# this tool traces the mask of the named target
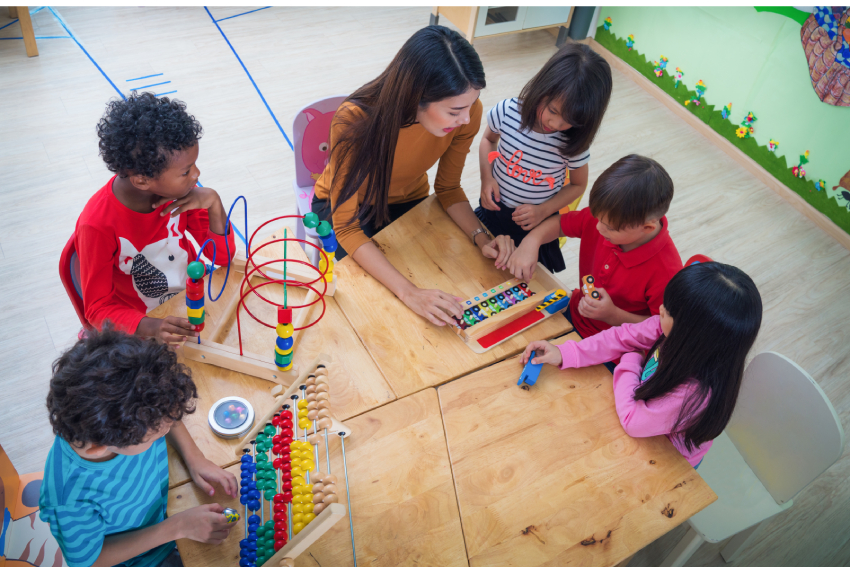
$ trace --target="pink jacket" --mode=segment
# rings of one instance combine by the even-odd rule
[[[569,340],[558,346],[563,358],[561,369],[585,367],[611,361],[621,357],[619,365],[614,369],[613,382],[616,411],[626,433],[633,437],[649,437],[664,434],[688,461],[693,466],[697,466],[711,446],[711,441],[705,442],[692,451],[686,449],[683,436],[672,432],[673,428],[683,404],[694,391],[697,384],[695,380],[689,380],[662,398],[646,402],[634,400],[634,391],[640,384],[640,378],[643,371],[643,356],[633,351],[650,349],[661,335],[660,317],[655,315],[638,324],[626,324],[608,329],[579,342]],[[699,409],[705,408],[707,398]]]

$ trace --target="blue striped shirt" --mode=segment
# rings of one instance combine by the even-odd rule
[[[511,208],[515,208],[522,204],[540,204],[547,201],[563,187],[567,169],[578,169],[589,162],[589,150],[566,159],[558,151],[566,139],[564,132],[540,133],[529,130],[520,130],[521,116],[518,98],[509,98],[498,103],[486,114],[489,129],[500,135],[498,150],[500,157],[492,162],[493,174],[499,186],[500,202]]]
[[[81,458],[65,440],[56,437],[47,459],[39,502],[41,519],[49,524],[52,533],[58,542],[69,567],[90,567],[99,557],[106,536],[157,524],[165,519],[168,488],[168,468],[166,444],[164,437],[155,441],[149,449],[138,455],[131,456],[119,455],[106,462],[92,462]],[[123,563],[126,567],[157,567],[174,548],[174,541],[150,550]]]

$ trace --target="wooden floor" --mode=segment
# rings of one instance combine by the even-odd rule
[[[248,197],[251,227],[274,215],[294,212],[292,151],[234,54],[203,8],[56,8],[95,65],[73,39],[39,39],[39,58],[26,58],[22,41],[0,41],[0,255],[0,378],[7,400],[0,415],[0,441],[21,473],[41,469],[52,440],[44,406],[52,360],[73,342],[80,326],[57,275],[58,258],[88,197],[110,177],[98,156],[95,126],[107,100],[118,95],[104,74],[124,93],[148,83],[126,79],[161,73],[155,82],[172,81],[152,89],[186,101],[205,129],[199,161],[202,182],[217,189],[227,207],[238,194]],[[698,252],[742,268],[754,278],[764,298],[765,318],[755,352],[774,350],[789,356],[812,374],[834,403],[846,430],[850,431],[850,351],[844,326],[850,315],[850,253],[624,76],[614,72],[614,96],[592,152],[591,182],[609,165],[627,153],[647,154],[662,163],[675,181],[676,195],[669,214],[671,233],[684,259]],[[429,9],[272,8],[218,22],[288,136],[296,110],[318,97],[349,92],[380,73],[408,36],[428,22]],[[759,541],[734,564],[752,567],[840,566],[850,564],[850,450],[845,457],[798,497],[792,509],[773,521]],[[481,94],[485,109],[517,92],[554,51],[554,37],[543,31],[480,40],[476,45],[487,74],[488,88]],[[657,565],[682,536],[680,527],[640,552],[630,567]],[[37,36],[67,35],[47,8],[32,16]],[[465,168],[464,187],[471,200],[478,201],[477,152],[472,152]],[[716,545],[705,545],[687,564],[692,567],[724,565]],[[577,241],[563,247],[568,269],[559,276],[570,286],[578,282]],[[219,20],[254,8],[211,8]],[[0,37],[20,36],[16,23],[0,31]],[[0,27],[10,22],[5,9],[0,9]]]

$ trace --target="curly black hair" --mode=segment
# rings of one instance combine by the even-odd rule
[[[102,331],[88,331],[88,336],[80,340],[54,362],[47,403],[49,418],[54,434],[79,447],[89,442],[97,445],[125,447],[142,443],[147,433],[158,429],[164,420],[180,420],[183,416],[194,412],[197,391],[188,368],[177,362],[176,354],[164,343],[114,330],[108,322]]]
[[[125,178],[131,172],[154,179],[166,169],[172,152],[192,147],[200,138],[203,132],[201,125],[193,116],[187,113],[185,103],[165,97],[157,98],[152,92],[133,93],[125,100],[114,100],[109,102],[105,113],[97,125],[100,153],[109,170]]]

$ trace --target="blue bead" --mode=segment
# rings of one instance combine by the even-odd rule
[[[243,479],[251,479],[252,477],[252,473],[249,472],[251,471],[244,470],[243,472],[242,470],[241,477]]]
[[[260,497],[260,493],[258,490],[254,489],[249,492],[249,496],[251,499],[258,500]]]
[[[250,481],[251,480],[246,479],[242,479],[240,482],[241,487],[245,488],[246,487],[249,485]]]
[[[257,534],[253,532],[251,533],[250,533],[247,539],[247,545],[250,550],[251,546],[252,542],[256,547],[256,542],[258,538]]]
[[[255,550],[251,550],[253,551],[249,554],[248,559],[249,561],[254,562],[256,561],[256,555]]]
[[[251,567],[251,562],[246,558],[248,557],[243,557],[240,561],[239,563],[240,567]]]
[[[240,549],[244,550],[246,547],[247,543],[247,539],[243,539],[239,541]]]
[[[256,511],[260,509],[260,504],[259,500],[252,499],[248,501],[247,505],[248,509],[252,511]]]
[[[335,238],[332,242],[324,241],[323,242],[323,249],[328,253],[333,253],[337,250],[338,246],[336,239]]]
[[[249,470],[253,473],[254,472],[256,472],[257,468],[255,463],[251,463],[251,464],[248,470]]]
[[[253,462],[253,458],[252,456],[248,454],[244,454],[241,458],[241,462],[245,463],[249,463]]]
[[[204,307],[204,298],[196,300],[189,299],[187,295],[186,302],[187,308],[196,309]]]
[[[249,490],[256,490],[256,482],[253,480],[251,480],[248,486]]]
[[[286,351],[293,347],[294,341],[292,337],[286,338],[278,337],[276,340],[276,346],[282,351]]]
[[[261,519],[259,516],[255,515],[251,515],[248,519],[249,528],[253,525],[257,525],[261,523]]]
[[[243,505],[247,505],[249,499],[247,494],[242,494],[240,497],[240,503]]]
[[[240,551],[240,556],[242,559],[240,562],[241,565],[242,561],[246,561],[247,563],[247,556],[249,552],[247,549],[243,548]]]

